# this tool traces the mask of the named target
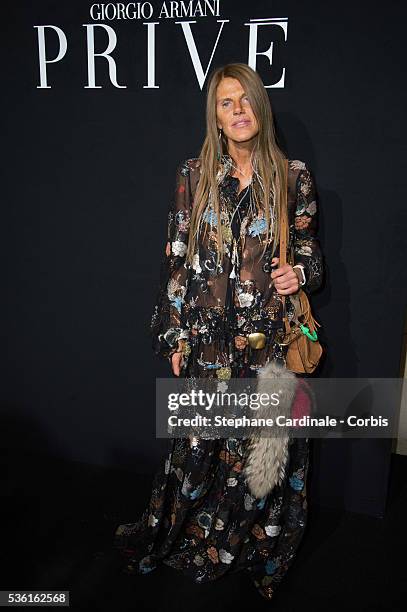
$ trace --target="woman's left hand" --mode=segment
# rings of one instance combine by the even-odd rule
[[[299,279],[297,273],[295,272],[290,264],[286,263],[285,265],[276,269],[271,273],[271,277],[274,281],[275,287],[278,294],[283,295],[287,295],[295,293],[299,290]],[[278,265],[279,261],[279,257],[273,257],[271,263],[272,266]]]

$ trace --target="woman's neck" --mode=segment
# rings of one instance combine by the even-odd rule
[[[229,148],[228,152],[232,159],[233,166],[232,175],[238,176],[238,178],[249,178],[252,173],[252,149],[248,149],[247,147],[239,147],[233,146]]]

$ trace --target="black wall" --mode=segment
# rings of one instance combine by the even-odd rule
[[[198,84],[178,19],[161,19],[156,29],[156,89],[147,89],[146,20],[103,21],[116,31],[117,81],[128,88],[115,88],[109,80],[106,60],[96,58],[96,89],[87,88],[86,30],[91,2],[21,2],[2,7],[3,76],[2,181],[2,222],[3,276],[1,423],[1,446],[14,452],[39,451],[90,463],[131,466],[138,471],[153,470],[165,442],[155,440],[154,377],[169,374],[169,367],[151,354],[148,331],[166,228],[166,211],[173,192],[176,166],[181,160],[197,155],[204,137],[205,95]],[[280,144],[290,158],[303,160],[314,171],[319,197],[321,242],[326,261],[326,285],[312,298],[316,317],[323,326],[323,338],[328,350],[321,376],[398,377],[406,299],[405,252],[405,139],[404,26],[407,12],[402,2],[372,3],[282,2],[220,0],[220,17],[197,18],[192,30],[205,68],[220,26],[215,19],[227,19],[210,68],[233,61],[248,62],[248,19],[288,17],[287,42],[277,27],[259,29],[258,48],[264,51],[274,39],[273,68],[264,55],[258,55],[257,69],[266,84],[277,82],[285,66],[285,88],[269,88]],[[384,513],[390,451],[389,440],[315,441],[312,494],[321,503],[380,516]],[[65,32],[69,46],[63,60],[48,66],[48,89],[39,88],[37,25],[59,26]],[[104,50],[107,38],[100,27],[95,35],[95,48]],[[47,51],[54,58],[57,51],[56,36],[49,31]]]

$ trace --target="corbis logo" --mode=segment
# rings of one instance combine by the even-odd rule
[[[197,80],[198,86],[202,90],[211,67],[214,55],[222,41],[223,29],[233,27],[228,18],[220,18],[220,0],[192,1],[186,2],[164,2],[155,7],[149,2],[115,3],[96,3],[91,5],[89,15],[92,23],[83,23],[87,65],[87,82],[83,87],[89,89],[101,89],[101,85],[97,84],[96,65],[100,70],[102,62],[107,63],[110,83],[114,88],[125,89],[127,85],[117,81],[117,58],[115,52],[118,40],[113,22],[117,23],[129,20],[140,20],[140,24],[145,32],[145,44],[147,64],[145,89],[159,89],[160,85],[156,81],[156,40],[163,25],[161,20],[173,20],[171,26],[185,40],[185,48],[190,57]],[[68,36],[61,26],[53,24],[32,26],[37,30],[39,78],[38,89],[48,89],[52,87],[48,71],[49,65],[62,63],[69,52]],[[258,55],[266,56],[271,67],[273,62],[274,41],[270,39],[268,49],[258,49],[258,28],[269,28],[270,35],[273,28],[279,28],[287,42],[288,17],[278,17],[249,19],[243,25],[248,28],[247,45],[247,64],[255,70]],[[213,19],[213,44],[209,60],[205,68],[202,64],[197,44],[200,34],[198,20],[204,18]],[[268,88],[283,88],[285,80],[285,67],[278,82],[264,85]],[[51,46],[53,52],[48,51]]]

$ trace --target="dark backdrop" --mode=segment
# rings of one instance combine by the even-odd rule
[[[87,88],[86,28],[91,2],[34,2],[21,1],[2,7],[3,76],[2,249],[7,268],[3,271],[1,448],[17,453],[36,451],[97,464],[129,466],[136,471],[154,470],[165,442],[155,440],[154,377],[169,374],[169,366],[152,355],[148,332],[166,229],[166,212],[173,193],[176,167],[183,159],[198,155],[204,136],[205,93],[200,90],[178,19],[156,19],[156,89],[147,89],[146,20],[105,21],[117,34],[116,58],[118,89],[111,84],[105,59],[96,58],[96,89]],[[263,51],[274,41],[273,68],[263,54],[258,56],[257,69],[266,85],[278,82],[285,67],[285,87],[269,88],[280,144],[290,158],[304,160],[315,175],[320,205],[320,237],[326,263],[326,285],[312,298],[316,318],[323,324],[323,338],[328,350],[321,376],[398,377],[406,297],[404,236],[406,216],[403,124],[406,105],[404,77],[404,3],[389,0],[384,13],[381,3],[280,2],[223,0],[219,17],[197,18],[192,27],[203,66],[207,66],[220,25],[215,19],[227,19],[210,67],[233,61],[248,62],[248,20],[272,17],[288,17],[287,42],[277,27],[259,29],[258,48]],[[315,501],[380,516],[384,513],[390,451],[389,440],[314,441],[312,494]],[[53,24],[65,31],[68,47],[64,59],[48,66],[48,89],[39,88],[37,25]],[[56,34],[47,31],[47,54],[56,57]],[[96,27],[95,49],[106,48],[106,34]]]

